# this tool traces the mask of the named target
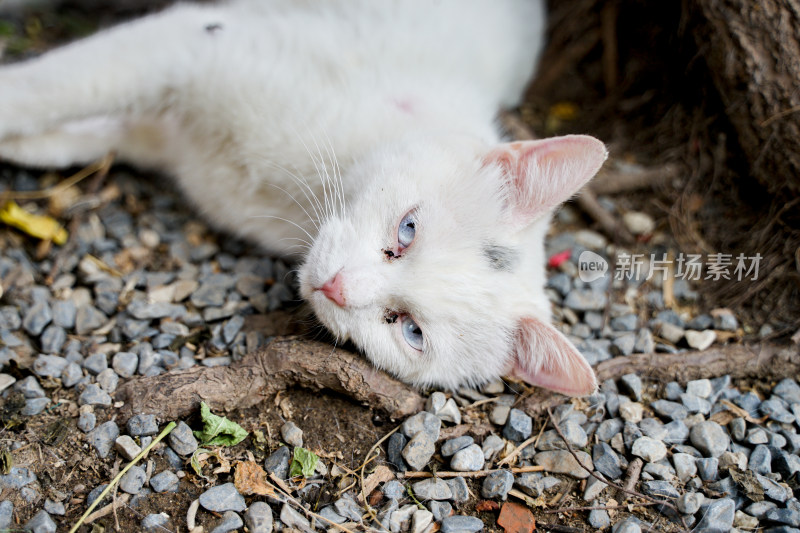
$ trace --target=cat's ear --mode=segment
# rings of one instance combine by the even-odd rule
[[[582,135],[569,135],[550,139],[505,143],[491,150],[484,159],[484,164],[499,165],[503,172],[512,221],[515,226],[522,227],[549,211],[568,199],[596,174],[609,154],[603,143],[593,137]]]
[[[595,373],[586,360],[568,340],[553,326],[535,318],[525,317],[519,321],[514,344],[513,365],[512,374],[531,384],[549,389],[570,396],[584,396],[592,394],[597,386]]]

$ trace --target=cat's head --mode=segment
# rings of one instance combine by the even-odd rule
[[[608,155],[602,142],[588,136],[568,136],[558,138],[487,146],[461,140],[413,140],[384,147],[355,163],[343,180],[360,191],[342,210],[326,219],[300,271],[301,292],[324,325],[340,339],[351,339],[375,365],[414,385],[454,388],[463,385],[475,385],[512,373],[528,382],[571,395],[587,395],[597,387],[594,372],[574,346],[550,324],[550,304],[544,291],[545,277],[544,237],[551,212],[592,177]]]

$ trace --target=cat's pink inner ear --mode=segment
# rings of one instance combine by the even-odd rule
[[[570,135],[548,139],[507,143],[499,145],[489,152],[483,161],[487,164],[498,164],[504,173],[512,215],[515,223],[523,225],[548,212],[572,196],[597,173],[608,155],[606,148],[602,142],[592,137],[583,135]]]
[[[531,384],[549,389],[570,396],[584,396],[592,394],[597,388],[595,373],[589,364],[571,343],[553,326],[535,318],[527,317],[519,321],[514,348],[513,375]]]

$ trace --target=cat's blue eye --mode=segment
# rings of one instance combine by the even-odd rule
[[[413,212],[408,212],[403,218],[400,223],[398,228],[397,239],[399,247],[401,250],[409,247],[415,238],[416,230],[416,224]]]
[[[403,336],[407,343],[413,348],[418,351],[423,351],[424,339],[423,334],[420,328],[410,316],[405,316],[402,318],[401,327]]]

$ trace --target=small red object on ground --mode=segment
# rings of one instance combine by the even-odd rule
[[[570,249],[568,249],[561,252],[555,254],[550,257],[548,261],[548,268],[556,268],[569,259],[572,253]]]
[[[502,507],[501,512],[497,520],[497,524],[501,526],[505,531],[505,533],[532,533],[536,528],[534,515],[526,506],[513,502],[505,502]]]

